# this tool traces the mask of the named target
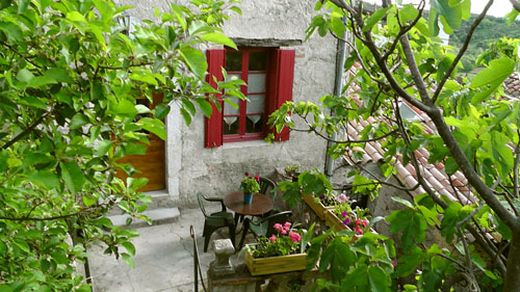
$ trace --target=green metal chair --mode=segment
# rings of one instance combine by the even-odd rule
[[[269,179],[265,177],[260,177],[259,180],[260,189],[259,193],[261,193],[267,195],[268,195],[274,198],[276,194],[275,190],[276,186],[276,183]]]
[[[247,218],[244,219],[243,231],[239,245],[237,250],[241,249],[248,231],[250,231],[254,234],[255,238],[259,236],[269,236],[275,233],[276,231],[273,226],[274,224],[278,223],[282,224],[288,221],[292,215],[292,211],[284,211],[282,212],[276,213],[263,218],[256,222]]]
[[[207,252],[207,250],[212,233],[218,229],[224,227],[228,227],[229,231],[230,238],[232,242],[233,246],[235,246],[235,225],[234,218],[232,213],[228,212],[224,204],[223,199],[219,198],[207,198],[199,193],[197,197],[200,209],[204,215],[205,219],[203,231],[204,243],[204,252]],[[205,208],[204,203],[205,201],[210,202],[217,202],[221,204],[221,211],[213,213],[209,213]]]

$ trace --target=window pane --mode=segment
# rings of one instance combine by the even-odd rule
[[[267,57],[267,52],[263,51],[258,51],[260,52],[252,52],[250,53],[250,57],[248,69],[251,70],[260,70],[265,71],[267,68],[267,61],[268,55]]]
[[[264,73],[250,73],[248,76],[248,92],[251,93],[261,93],[266,91],[266,74]]]
[[[246,132],[249,133],[255,133],[262,132],[263,130],[263,126],[264,122],[263,119],[263,115],[248,115],[246,121]]]
[[[248,95],[249,102],[247,104],[247,112],[248,114],[253,113],[263,113],[265,108],[265,95]]]
[[[239,107],[240,101],[238,98],[234,97],[230,97],[229,100],[234,103],[236,104],[237,108],[233,107],[232,105],[227,102],[224,102],[224,115],[238,115],[239,113]]]
[[[224,135],[235,134],[239,134],[239,118],[237,117],[224,117],[223,132]]]
[[[226,63],[225,67],[227,71],[241,71],[241,59],[242,57],[240,52],[238,51],[227,51],[226,54]]]

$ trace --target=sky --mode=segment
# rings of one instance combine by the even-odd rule
[[[504,16],[512,10],[512,7],[509,0],[495,0],[488,13],[488,15],[491,15],[499,17]],[[488,1],[484,0],[471,0],[471,12],[475,14],[481,13],[485,6]],[[419,3],[421,0],[403,0],[402,3]],[[364,2],[375,3],[381,4],[381,0],[363,0]]]

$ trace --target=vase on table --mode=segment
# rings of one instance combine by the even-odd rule
[[[244,204],[252,204],[253,198],[253,193],[244,193]]]

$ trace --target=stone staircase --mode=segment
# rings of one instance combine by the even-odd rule
[[[179,219],[180,215],[179,209],[177,208],[166,190],[157,191],[148,192],[146,193],[152,197],[152,200],[144,214],[150,218],[152,222],[152,225],[149,224],[143,220],[133,219],[131,224],[127,226],[127,220],[131,216],[122,213],[119,209],[111,210],[109,218],[115,226],[126,226],[134,228],[151,226],[175,222]]]

